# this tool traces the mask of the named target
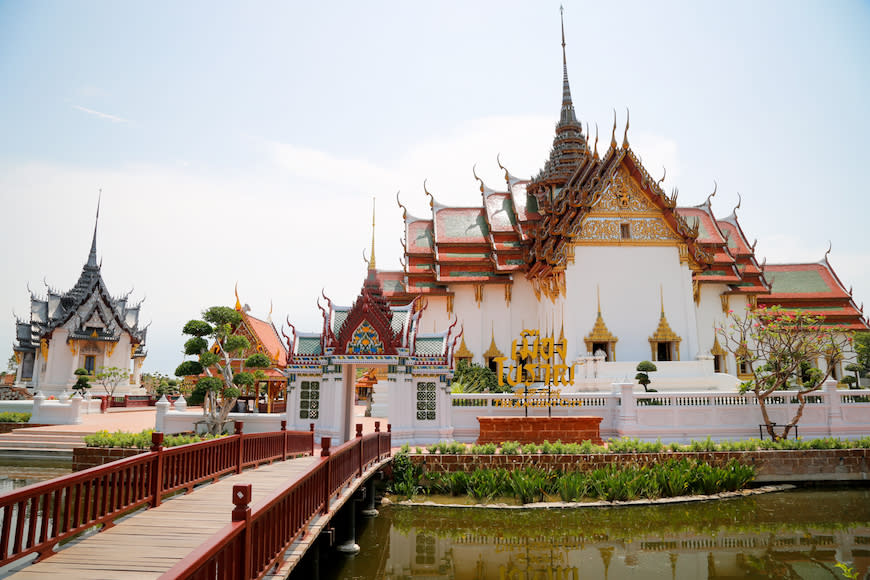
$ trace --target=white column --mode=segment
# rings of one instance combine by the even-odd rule
[[[614,392],[620,393],[621,401],[617,418],[616,432],[621,436],[632,436],[637,423],[637,407],[634,393],[635,383],[613,383]]]
[[[824,398],[827,409],[826,419],[828,436],[835,436],[843,426],[842,401],[837,389],[837,381],[834,379],[827,379],[823,386]]]

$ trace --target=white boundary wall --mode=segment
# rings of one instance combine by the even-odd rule
[[[753,393],[697,391],[645,393],[635,384],[614,383],[612,392],[560,393],[564,401],[576,401],[576,407],[552,407],[552,416],[591,416],[602,417],[600,428],[602,438],[630,437],[648,441],[676,442],[685,443],[693,439],[736,440],[759,437],[759,425],[763,422],[759,406]],[[829,380],[820,391],[810,395],[797,429],[801,438],[833,437],[852,438],[870,435],[870,392],[858,390],[838,390],[835,381]],[[452,399],[453,439],[464,442],[474,442],[479,434],[478,416],[524,416],[525,408],[508,406],[519,398],[510,394],[453,394]],[[771,421],[783,426],[793,417],[798,405],[794,391],[782,391],[768,399],[767,407]],[[538,398],[541,406],[528,408],[528,416],[547,416],[546,400]]]

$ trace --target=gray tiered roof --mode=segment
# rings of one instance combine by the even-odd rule
[[[67,292],[59,292],[49,287],[45,298],[38,297],[31,292],[31,309],[29,321],[18,319],[16,323],[16,341],[14,350],[21,352],[33,352],[40,347],[40,339],[49,337],[56,328],[66,326],[70,332],[69,339],[117,342],[123,332],[129,333],[133,344],[137,346],[134,356],[145,356],[145,342],[148,328],[139,328],[140,303],[128,304],[129,294],[119,298],[112,298],[101,276],[101,267],[97,260],[96,238],[97,228],[96,222],[88,259],[76,284]]]

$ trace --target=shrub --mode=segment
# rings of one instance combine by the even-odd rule
[[[29,421],[31,417],[31,413],[21,412],[0,412],[0,422],[19,423],[25,423]]]
[[[94,434],[85,436],[84,441],[87,447],[120,448],[132,448],[145,449],[151,447],[153,429],[147,429],[137,433],[118,431],[111,433],[103,429]],[[209,440],[222,436],[186,434],[179,434],[175,435],[165,435],[163,443],[163,447],[171,447]]]
[[[511,442],[503,442],[501,445],[501,455],[519,455],[521,448],[519,443],[515,441]]]

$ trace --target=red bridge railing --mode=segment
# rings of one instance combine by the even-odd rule
[[[328,513],[330,503],[350,481],[360,477],[371,465],[391,455],[391,434],[389,424],[387,432],[381,432],[377,421],[374,434],[362,435],[361,426],[357,425],[356,437],[331,451],[329,437],[322,438],[321,460],[307,473],[286,488],[278,490],[254,508],[250,508],[251,484],[234,485],[232,522],[216,533],[205,543],[161,576],[162,580],[180,578],[222,580],[262,578],[274,566],[280,563],[286,549],[304,534],[311,521],[319,515]]]
[[[241,423],[236,423],[236,433],[232,436],[170,448],[162,448],[163,433],[153,433],[151,451],[48,481],[31,485],[0,496],[0,567],[32,553],[38,553],[37,560],[50,556],[58,543],[95,526],[111,527],[119,516],[141,507],[157,507],[165,497],[183,490],[189,492],[197,484],[232,473],[240,473],[244,468],[299,455],[314,454],[314,433],[286,431],[282,421],[282,431],[257,434],[242,434]]]

